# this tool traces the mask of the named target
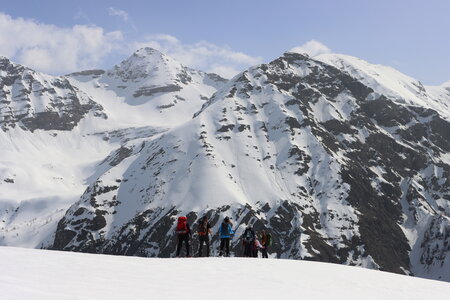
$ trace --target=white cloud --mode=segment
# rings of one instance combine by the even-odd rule
[[[108,10],[109,15],[112,16],[116,16],[122,18],[123,21],[126,22],[128,21],[128,13],[126,11],[114,8],[115,7],[109,7]]]
[[[204,41],[191,44],[183,43],[175,37],[167,34],[157,34],[148,36],[139,42],[127,40],[120,31],[107,32],[101,27],[93,25],[76,25],[70,28],[66,28],[40,23],[32,19],[15,18],[0,12],[0,54],[38,71],[58,75],[86,69],[97,68],[116,54],[132,53],[138,49],[147,46],[157,49],[190,67],[208,72],[213,72],[225,77],[230,78],[248,67],[262,62],[262,57],[256,57],[232,50],[229,46],[220,46]],[[119,63],[115,61],[111,63]]]
[[[156,35],[151,35],[147,37],[147,39],[154,40],[164,41],[168,43],[175,44],[176,44],[180,42],[176,37],[166,34],[154,34]]]
[[[63,28],[52,25],[42,24],[33,20],[18,18],[13,18],[7,14],[0,13],[0,55],[3,55],[25,65],[47,73],[58,74],[70,72],[97,66],[105,56],[122,46],[123,37],[121,31],[106,32],[101,27],[90,25],[76,25],[71,28]]]
[[[244,71],[241,69],[237,69],[233,67],[224,65],[212,65],[208,70],[208,72],[218,74],[223,77],[226,78],[230,78],[234,77],[237,73]]]
[[[322,54],[329,53],[333,52],[327,46],[318,41],[314,40],[311,40],[300,46],[295,47],[290,50],[290,52],[294,52],[303,54],[305,53],[312,57]]]
[[[76,20],[80,20],[85,23],[90,24],[92,24],[93,23],[89,17],[85,12],[80,10],[74,15],[73,19]]]
[[[204,41],[199,42],[192,44],[185,44],[179,41],[176,37],[165,34],[149,35],[143,42],[137,42],[132,44],[133,50],[145,47],[152,47],[172,57],[187,66],[209,72],[213,72],[228,78],[232,77],[244,69],[248,67],[262,62],[262,57],[254,57],[241,52],[234,51],[230,48],[226,46],[220,46]]]

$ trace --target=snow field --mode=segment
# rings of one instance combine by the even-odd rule
[[[354,267],[323,263],[302,261],[269,259],[221,258],[161,259],[102,255],[27,249],[7,247],[0,247],[0,289],[2,293],[2,299],[173,299],[343,299],[399,299],[446,299],[450,293],[450,283],[423,279]]]

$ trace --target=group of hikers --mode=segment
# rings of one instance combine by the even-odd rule
[[[262,229],[258,237],[257,233],[253,229],[251,225],[248,225],[242,236],[243,248],[243,257],[258,257],[258,253],[260,250],[263,258],[268,258],[268,247],[270,247],[272,243],[272,239],[271,235]],[[186,252],[186,256],[190,258],[190,240],[192,233],[186,216],[179,216],[176,231],[178,241],[176,255],[179,258],[183,243],[185,244]],[[232,223],[230,217],[225,217],[219,228],[220,247],[219,256],[230,257],[230,240],[235,232],[232,227]],[[207,215],[200,219],[197,230],[199,241],[198,257],[203,257],[203,248],[205,245],[206,251],[206,257],[210,257],[210,235],[213,235]]]

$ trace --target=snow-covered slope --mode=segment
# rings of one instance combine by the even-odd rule
[[[177,215],[184,214],[192,224],[205,214],[210,218],[215,233],[225,215],[232,216],[236,233],[232,241],[233,252],[238,256],[242,252],[240,236],[249,223],[259,231],[264,228],[274,235],[274,244],[269,253],[276,257],[333,262],[450,281],[450,204],[450,127],[447,108],[450,98],[445,87],[425,88],[417,81],[392,69],[341,56],[322,56],[317,59],[289,52],[272,62],[251,68],[227,82],[216,76],[187,68],[153,49],[144,48],[109,71],[95,70],[68,75],[67,82],[97,104],[106,118],[99,117],[90,111],[70,130],[24,130],[19,126],[0,133],[2,157],[0,161],[1,227],[0,244],[98,253],[168,257],[173,255],[175,245],[174,228]],[[214,249],[219,243],[215,234],[212,239]]]
[[[403,276],[389,273],[332,264],[290,260],[226,258],[178,259],[158,259],[123,257],[0,247],[0,269],[0,289],[5,299],[111,299],[203,299],[207,298],[222,299],[238,298],[251,299],[341,299],[345,300],[362,299],[394,299],[398,300],[433,299],[446,299],[450,293],[450,284],[442,282]]]
[[[90,175],[97,161],[101,160],[114,148],[94,137],[81,138],[87,126],[83,125],[88,118],[90,124],[107,120],[107,116],[102,107],[88,95],[74,86],[64,77],[49,76],[11,62],[5,58],[0,58],[0,212],[0,244],[38,247],[51,244],[56,223],[70,204],[74,202],[84,190],[86,177]]]
[[[448,97],[440,97],[434,93],[429,93],[429,89],[434,91],[435,87],[424,87],[421,82],[404,74],[393,68],[381,65],[374,65],[355,57],[339,54],[323,54],[314,57],[314,59],[331,65],[345,72],[354,78],[371,88],[378,93],[386,96],[397,103],[413,106],[424,107],[428,107],[439,112],[445,119],[450,120],[450,105]],[[442,90],[445,84],[439,88]]]
[[[70,205],[78,200],[86,188],[104,169],[97,167],[109,154],[121,149],[122,143],[151,137],[167,130],[172,126],[190,120],[194,114],[225,80],[216,75],[190,69],[155,50],[145,48],[138,51],[129,58],[109,71],[88,71],[61,77],[45,75],[9,61],[6,57],[0,59],[0,185],[0,245],[11,245],[31,247],[47,247],[53,243],[56,225]],[[152,95],[145,89],[153,89]],[[144,90],[143,95],[135,95]],[[172,91],[167,86],[176,88]]]
[[[103,160],[106,155],[116,147],[103,141],[100,137],[88,136],[81,138],[81,134],[77,130],[71,131],[49,131],[37,130],[33,133],[16,128],[0,133],[1,154],[0,161],[0,245],[12,245],[32,247],[48,246],[53,240],[53,233],[56,228],[56,224],[70,205],[76,201],[85,189],[86,181],[95,171],[96,165]]]
[[[442,105],[442,110],[446,110],[448,116],[450,109],[450,105],[449,101],[450,97],[450,81],[447,82],[439,86],[426,86],[427,93],[431,96],[430,97],[434,99]]]

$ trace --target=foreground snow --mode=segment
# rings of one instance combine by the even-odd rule
[[[0,247],[0,289],[2,293],[2,299],[179,299],[197,299],[201,298],[228,299],[364,299],[445,299],[450,293],[450,283],[410,277],[383,272],[332,264],[291,260],[228,258],[156,259],[73,253],[5,247]]]

